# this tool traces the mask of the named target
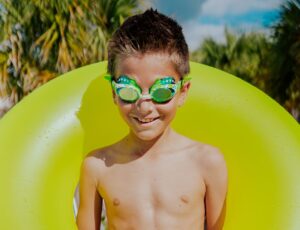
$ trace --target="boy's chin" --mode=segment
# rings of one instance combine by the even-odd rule
[[[135,136],[139,139],[143,141],[150,141],[154,140],[158,138],[162,135],[162,133],[150,131],[143,131],[141,132],[135,133]]]

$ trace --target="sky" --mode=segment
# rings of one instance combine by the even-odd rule
[[[197,49],[205,38],[210,37],[219,42],[225,42],[224,32],[226,27],[229,31],[233,31],[239,33],[255,31],[259,31],[265,33],[270,33],[269,27],[276,22],[279,13],[280,5],[286,0],[148,0],[148,5],[173,18],[181,24],[187,42],[191,51]]]

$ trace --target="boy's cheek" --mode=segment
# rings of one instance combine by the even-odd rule
[[[179,102],[179,107],[183,106],[186,100],[187,95],[187,91],[186,93],[182,94],[180,99]]]
[[[178,101],[177,106],[178,108],[182,106],[183,106],[184,102],[184,98],[182,97],[180,97]]]
[[[112,95],[114,104],[117,105],[117,101],[116,92],[115,94],[114,90],[112,90]]]

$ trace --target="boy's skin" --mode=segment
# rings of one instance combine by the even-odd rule
[[[108,229],[141,229],[145,230],[150,229],[173,230],[180,229],[199,230],[203,229],[214,230],[222,229],[224,220],[225,200],[227,189],[227,171],[225,161],[218,149],[209,145],[192,140],[177,133],[170,127],[170,123],[174,118],[177,108],[184,104],[191,82],[187,82],[172,100],[165,104],[158,104],[149,99],[139,99],[136,103],[130,104],[122,102],[113,91],[114,103],[118,106],[121,116],[129,127],[130,133],[117,143],[92,152],[84,160],[81,168],[80,189],[80,204],[77,219],[78,230],[98,230],[100,225],[102,198],[105,202],[108,221]],[[125,74],[136,80],[143,90],[143,94],[147,94],[149,87],[153,84],[157,77],[173,76],[177,82],[180,78],[167,54],[154,52],[141,55],[119,58],[116,70],[116,77]],[[158,118],[154,123],[147,127],[143,127],[134,117],[143,118]]]

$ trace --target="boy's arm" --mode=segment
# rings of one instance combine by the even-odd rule
[[[79,190],[80,200],[79,207],[76,222],[79,230],[100,230],[101,219],[102,203],[102,199],[97,190],[97,178],[96,176],[97,168],[93,158],[88,157],[84,159],[84,160],[81,166],[81,170],[79,186]]]
[[[215,147],[210,153],[205,161],[206,165],[205,184],[206,182],[205,206],[206,212],[205,230],[222,230],[225,218],[225,206],[227,189],[228,177],[226,163],[222,154]]]

